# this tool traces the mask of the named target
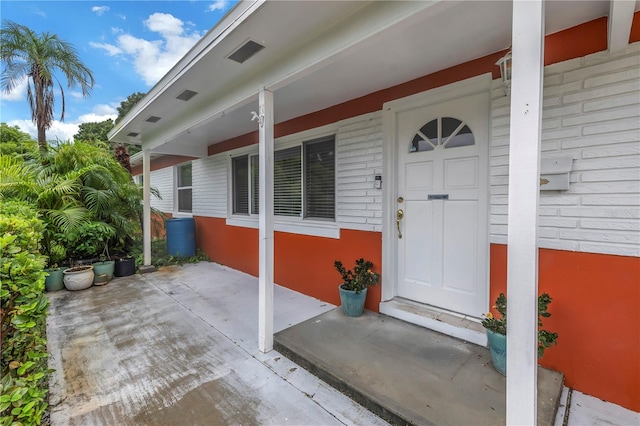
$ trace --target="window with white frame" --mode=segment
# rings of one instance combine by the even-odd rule
[[[274,155],[274,215],[278,216],[317,220],[335,220],[335,135],[311,140],[285,149],[275,150]],[[258,155],[250,154],[232,158],[232,213],[242,215],[259,214],[259,176]]]
[[[178,166],[176,169],[177,178],[176,182],[177,198],[177,211],[179,212],[192,213],[192,163],[189,163]]]

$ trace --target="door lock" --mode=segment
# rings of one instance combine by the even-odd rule
[[[400,239],[402,238],[402,234],[400,226],[400,222],[403,218],[404,216],[404,212],[402,209],[398,209],[396,217],[397,228],[398,232],[398,238]]]

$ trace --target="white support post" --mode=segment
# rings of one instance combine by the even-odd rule
[[[151,265],[151,220],[150,197],[150,149],[144,149],[143,152],[143,256],[144,266],[148,266]]]
[[[273,172],[274,140],[273,93],[263,88],[259,95],[259,111],[258,115],[259,129],[259,351],[266,353],[273,349],[274,299],[274,284],[273,280],[274,270],[273,200],[274,184]]]
[[[614,52],[626,48],[629,44],[629,40],[635,8],[635,2],[627,0],[611,0],[610,5],[610,10],[608,20],[608,47],[610,52]]]
[[[512,69],[509,174],[508,219],[508,267],[507,276],[508,316],[509,320],[507,337],[507,382],[506,415],[507,425],[535,425],[537,421],[537,309],[538,263],[537,235],[539,187],[544,46],[544,0],[539,0],[513,1]]]

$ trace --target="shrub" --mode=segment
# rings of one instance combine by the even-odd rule
[[[47,406],[46,397],[48,376],[45,331],[48,301],[44,294],[44,286],[45,274],[43,270],[45,259],[37,250],[42,237],[43,223],[37,219],[35,211],[25,204],[16,202],[4,202],[1,207],[0,224],[0,280],[2,284],[0,289],[1,309],[0,313],[2,341],[2,376],[0,380],[0,425],[19,424],[39,424]]]

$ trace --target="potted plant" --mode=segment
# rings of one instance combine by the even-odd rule
[[[45,280],[45,289],[49,292],[61,290],[64,288],[64,277],[63,273],[64,269],[57,266],[57,264],[53,264],[48,268],[43,271],[47,273]]]
[[[351,317],[356,317],[362,315],[364,307],[368,287],[376,285],[380,283],[380,275],[372,271],[373,262],[361,258],[355,261],[355,267],[351,270],[346,270],[341,261],[335,261],[334,265],[336,269],[341,275],[343,282],[339,287],[341,302],[344,314]]]
[[[78,266],[67,269],[63,272],[64,276],[64,283],[65,287],[69,290],[82,290],[91,287],[93,283],[94,277],[93,266],[89,265],[81,265],[83,266]]]
[[[495,317],[491,312],[486,313],[482,322],[483,327],[486,329],[491,356],[494,367],[500,374],[506,375],[506,355],[507,321],[507,299],[504,293],[501,293],[496,300],[496,304],[492,307],[500,314],[499,318]],[[538,358],[542,357],[546,348],[556,343],[559,334],[542,329],[542,317],[550,317],[551,315],[547,310],[552,299],[547,293],[543,293],[538,298]]]
[[[94,271],[95,276],[94,281],[94,285],[102,285],[106,284],[113,278],[115,267],[115,262],[108,255],[108,250],[106,255],[100,255],[100,261],[92,264]],[[105,248],[106,251],[106,245]]]
[[[61,237],[61,234],[46,233],[50,226],[45,223],[45,232],[43,232],[43,239],[41,243],[41,251],[47,258],[47,268],[43,270],[48,274],[45,280],[45,289],[50,292],[64,289],[63,277],[64,279],[63,271],[67,268],[62,268],[58,266],[67,257],[67,251],[64,245],[58,243],[56,237]]]
[[[134,274],[136,269],[135,258],[127,256],[123,257],[119,257],[115,259],[115,266],[114,275],[117,277],[122,277],[129,276]]]

